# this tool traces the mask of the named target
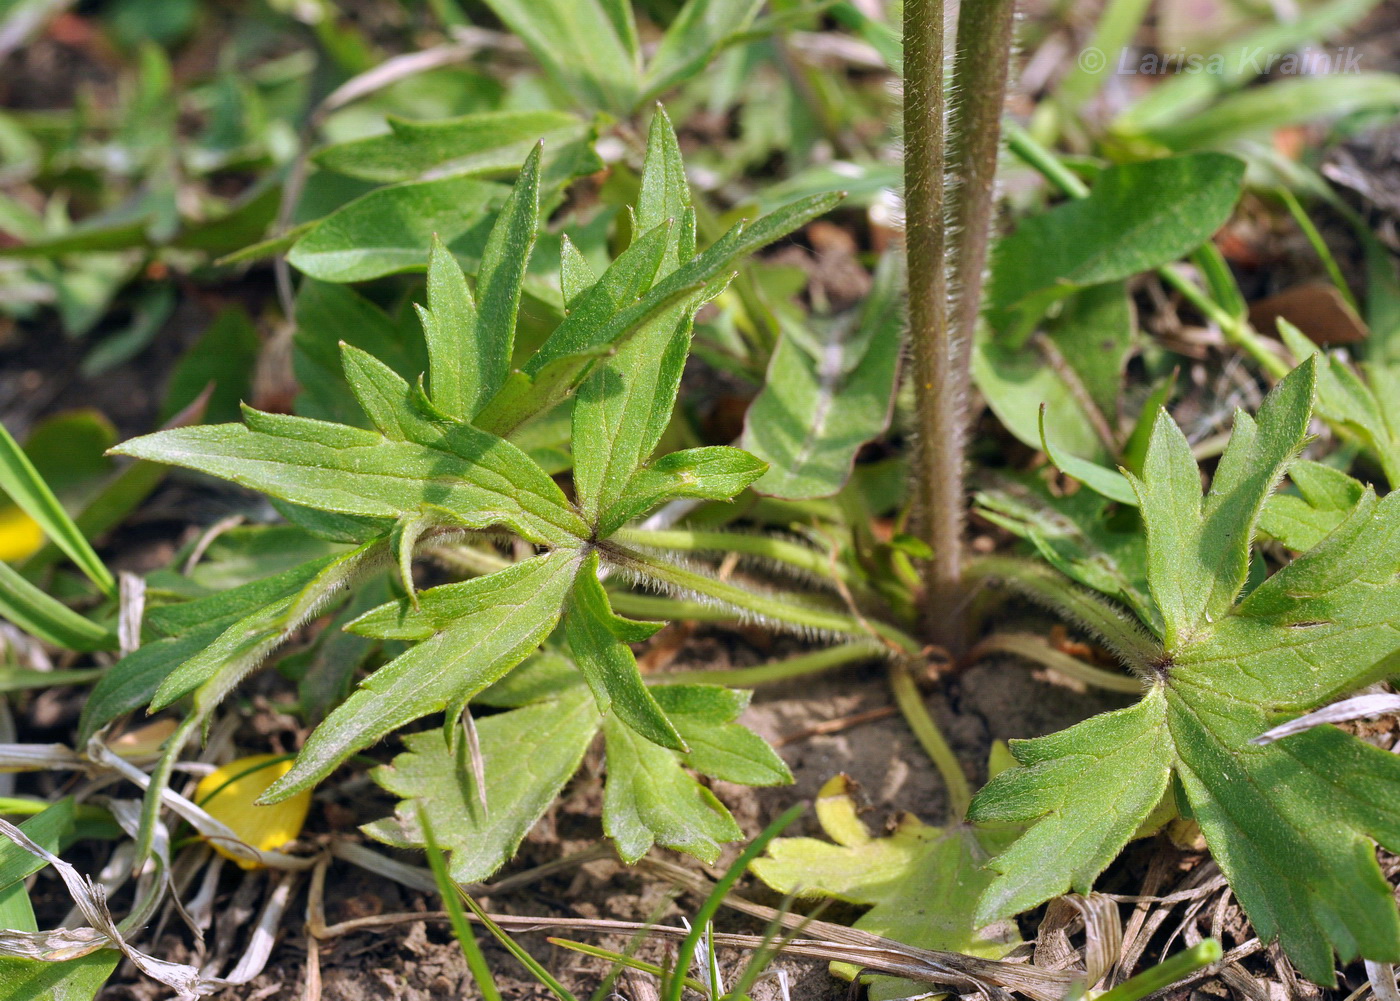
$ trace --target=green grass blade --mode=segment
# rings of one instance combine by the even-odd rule
[[[547,939],[550,944],[596,958],[608,960],[620,966],[661,977],[667,973],[666,968],[641,960],[629,955],[612,951],[596,946],[567,939],[551,937]],[[700,981],[687,977],[684,982],[685,986],[695,991],[704,993],[706,988]]]
[[[45,533],[98,587],[107,597],[116,597],[115,580],[14,439],[4,427],[0,425],[0,486],[21,509],[38,523]]]
[[[750,863],[764,851],[768,843],[790,825],[805,808],[805,804],[795,804],[766,827],[746,848],[717,882],[695,916],[692,929],[681,943],[674,972],[663,986],[662,1001],[680,1001],[685,983],[685,971],[689,969],[704,930],[712,920],[732,887],[747,870]]]
[[[1222,947],[1218,939],[1208,938],[1131,978],[1100,996],[1098,1001],[1135,1001],[1168,987],[1195,972],[1219,960],[1222,954]]]
[[[536,960],[510,937],[465,891],[458,887],[458,892],[462,899],[477,917],[506,949],[561,1001],[578,1001],[578,999],[561,984]]]
[[[429,865],[470,971],[480,990],[484,1001],[500,1001],[501,996],[473,930],[463,908],[456,883],[450,877],[442,854],[435,839],[426,811],[420,807],[418,813],[419,824],[424,836]]]
[[[6,564],[0,562],[0,616],[32,635],[56,646],[71,650],[86,651],[116,649],[118,642],[116,634],[91,621],[46,594]]]

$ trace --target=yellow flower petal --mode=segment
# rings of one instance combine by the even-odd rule
[[[275,850],[296,839],[302,830],[311,802],[310,790],[273,805],[255,805],[255,800],[278,779],[291,769],[293,761],[283,756],[263,754],[240,758],[223,766],[202,779],[196,790],[195,801],[212,816],[232,829],[244,843],[261,851]],[[216,851],[248,870],[258,865],[212,839],[211,844]]]
[[[38,524],[27,514],[15,505],[0,509],[0,561],[9,562],[18,562],[26,559],[40,549],[44,541],[43,531]]]

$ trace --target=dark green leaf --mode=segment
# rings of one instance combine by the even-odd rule
[[[1203,153],[1111,167],[1101,173],[1088,197],[1067,203],[1026,221],[1000,243],[994,256],[987,306],[988,320],[1016,346],[1025,339],[1048,306],[1079,288],[1119,281],[1184,256],[1203,243],[1226,221],[1239,196],[1244,163],[1222,154]]]
[[[341,514],[394,518],[417,513],[425,503],[452,511],[463,527],[507,526],[525,538],[544,543],[561,543],[587,535],[587,531],[557,486],[513,445],[464,424],[416,419],[417,441],[393,441],[373,432],[302,418],[248,411],[244,412],[250,426],[226,425],[174,429],[130,441],[116,449],[119,453],[183,466],[230,480],[296,504]]]

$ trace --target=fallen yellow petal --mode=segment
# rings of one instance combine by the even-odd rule
[[[310,790],[273,805],[255,805],[255,800],[278,779],[291,769],[293,761],[285,756],[264,754],[241,758],[224,765],[201,780],[196,790],[195,801],[213,817],[231,828],[244,843],[261,851],[275,850],[296,839],[302,830],[311,802]],[[213,848],[245,869],[257,868],[258,863],[251,861],[215,840],[210,841]]]
[[[39,550],[43,544],[44,538],[43,532],[38,523],[22,510],[14,505],[0,509],[0,561],[9,562],[16,562],[24,560]]]

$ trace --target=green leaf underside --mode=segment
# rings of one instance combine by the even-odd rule
[[[690,747],[686,755],[651,743],[610,713],[602,717],[573,663],[548,652],[534,658],[481,694],[480,703],[510,710],[477,720],[486,785],[487,813],[482,816],[461,740],[454,749],[437,730],[406,737],[407,751],[374,773],[384,788],[405,798],[393,818],[365,826],[368,834],[394,845],[421,845],[416,823],[416,803],[424,804],[435,831],[442,829],[444,846],[453,849],[452,874],[460,881],[485,879],[504,863],[575,771],[596,734],[603,730],[608,770],[603,823],[625,861],[635,861],[655,843],[714,860],[722,843],[742,836],[729,813],[686,769],[730,781],[767,785],[791,782],[790,773],[770,747],[753,733],[731,721],[747,706],[748,694],[711,686],[658,685],[650,692]]]
[[[450,874],[463,884],[488,878],[511,858],[524,837],[576,771],[600,724],[597,710],[585,689],[573,688],[559,697],[477,720],[487,811],[484,816],[473,788],[466,741],[458,741],[456,752],[449,750],[440,729],[417,733],[404,738],[407,751],[373,773],[376,781],[388,791],[402,798],[393,818],[364,826],[367,834],[389,843],[411,848],[424,843],[416,821],[418,805],[427,811],[430,824],[451,856]]]
[[[453,726],[470,699],[530,655],[558,622],[564,599],[578,570],[580,555],[576,550],[561,549],[491,575],[422,592],[420,614],[398,602],[368,613],[353,625],[364,635],[380,622],[387,624],[381,635],[402,636],[408,621],[424,623],[433,610],[452,609],[447,622],[417,645],[371,674],[311,735],[292,768],[264,797],[272,803],[318,782],[348,756],[376,742],[403,725],[430,714],[445,711]],[[422,623],[411,634],[421,637]]]
[[[1374,856],[1374,841],[1393,851],[1400,839],[1400,760],[1332,727],[1321,727],[1261,747],[1249,742],[1268,728],[1392,673],[1400,633],[1400,493],[1378,500],[1368,488],[1331,534],[1240,599],[1253,532],[1268,493],[1305,438],[1315,372],[1310,360],[1278,384],[1254,420],[1241,419],[1207,496],[1201,499],[1198,472],[1173,424],[1159,417],[1138,489],[1147,530],[1149,588],[1166,625],[1158,679],[1140,704],[1012,748],[1022,766],[998,776],[973,800],[972,819],[1031,822],[1029,832],[991,864],[1000,874],[980,906],[983,918],[1015,913],[1069,889],[1085,889],[1132,835],[1174,773],[1216,859],[1262,939],[1278,938],[1303,975],[1323,985],[1333,982],[1333,951],[1346,961],[1358,955],[1380,962],[1400,961],[1400,918]]]

